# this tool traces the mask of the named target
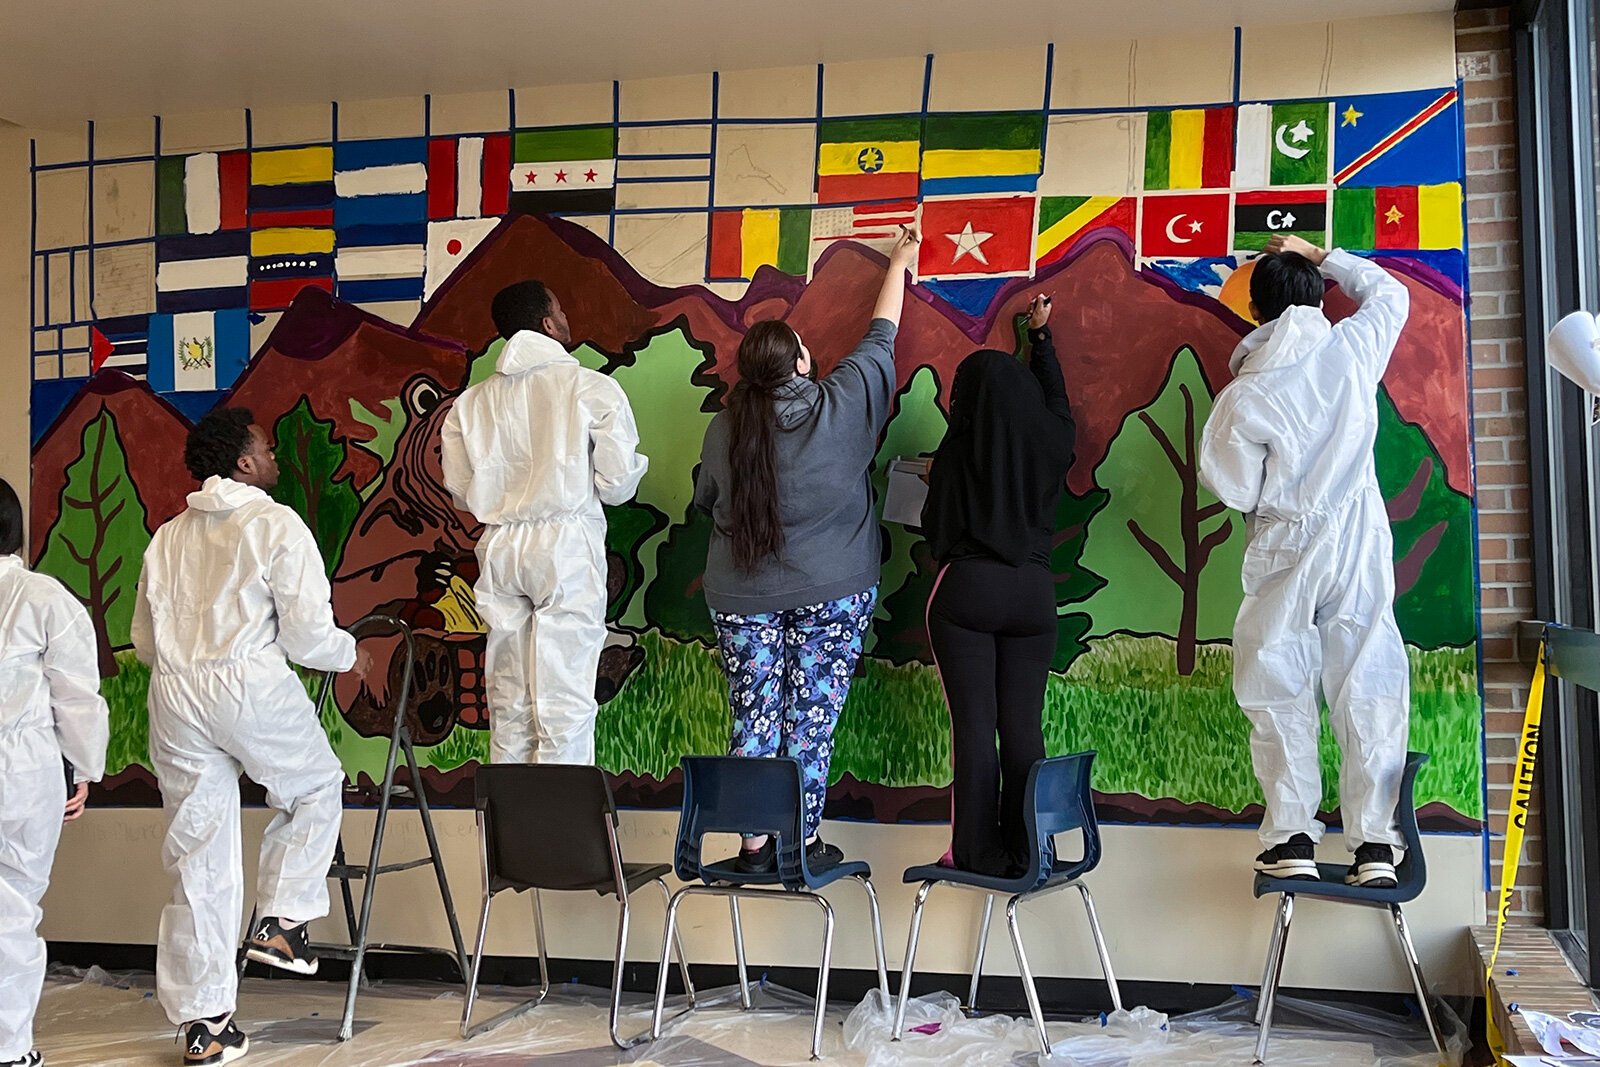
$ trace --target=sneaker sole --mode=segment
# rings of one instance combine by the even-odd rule
[[[1291,880],[1320,880],[1320,874],[1314,860],[1288,860],[1270,864],[1258,864],[1255,869],[1257,873],[1269,878]]]
[[[255,949],[247,949],[246,956],[248,960],[301,976],[313,976],[317,973],[320,961],[316,959],[308,960],[287,960],[275,955]]]
[[[249,1048],[249,1040],[247,1036],[241,1045],[224,1048],[219,1055],[202,1060],[193,1060],[186,1057],[184,1061],[186,1067],[210,1067],[235,1061],[245,1056]]]
[[[1346,884],[1364,888],[1394,888],[1398,885],[1394,868],[1385,865],[1374,869],[1368,869],[1360,871],[1352,870],[1345,878]]]

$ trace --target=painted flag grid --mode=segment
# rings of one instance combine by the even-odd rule
[[[1051,110],[817,119],[813,184],[806,202],[750,207],[719,207],[713,186],[716,118],[697,128],[710,143],[631,149],[627,138],[652,124],[620,122],[167,155],[89,163],[150,163],[154,190],[148,237],[36,250],[34,367],[37,378],[118,370],[179,388],[221,388],[239,359],[240,315],[282,310],[306,287],[365,304],[429,299],[506,217],[528,212],[582,216],[706,211],[706,281],[746,282],[764,268],[803,278],[841,241],[887,250],[902,224],[920,218],[926,231],[918,275],[929,279],[1022,276],[1063,260],[1087,239],[1118,239],[1140,260],[1251,255],[1280,233],[1378,254],[1461,250],[1463,239],[1457,92],[1443,89],[1298,101],[1147,110],[1135,136],[1136,191],[1122,196],[1062,194],[1061,183],[1045,184],[1045,130]],[[152,261],[147,315],[96,313],[93,252],[147,244]]]

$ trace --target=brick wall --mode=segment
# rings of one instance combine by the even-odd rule
[[[1472,385],[1476,456],[1489,806],[1494,882],[1498,883],[1510,786],[1531,671],[1517,658],[1515,623],[1533,616],[1527,410],[1524,363],[1517,137],[1509,12],[1502,8],[1459,13],[1456,20],[1458,69],[1464,84]],[[1533,812],[1511,915],[1517,920],[1536,923],[1544,918],[1542,825],[1536,788]],[[1490,916],[1497,903],[1491,891]]]

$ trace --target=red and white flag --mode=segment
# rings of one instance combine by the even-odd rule
[[[1034,196],[1005,196],[925,200],[922,207],[922,238],[917,276],[930,279],[1026,275],[1032,270],[1034,245],[1033,234],[1038,202]]]
[[[1190,258],[1227,256],[1230,243],[1230,196],[1225,193],[1146,195],[1143,199],[1139,254],[1145,258]]]
[[[440,138],[432,140],[428,147],[427,182],[429,219],[435,220],[500,216],[507,212],[509,195],[510,139],[505,133],[478,137]]]

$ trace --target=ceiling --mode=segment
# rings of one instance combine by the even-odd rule
[[[1116,38],[1452,9],[1452,0],[984,0],[744,0],[278,0],[0,0],[0,119],[32,126],[64,126],[93,118],[460,92],[898,56],[1017,47],[1033,41]]]

